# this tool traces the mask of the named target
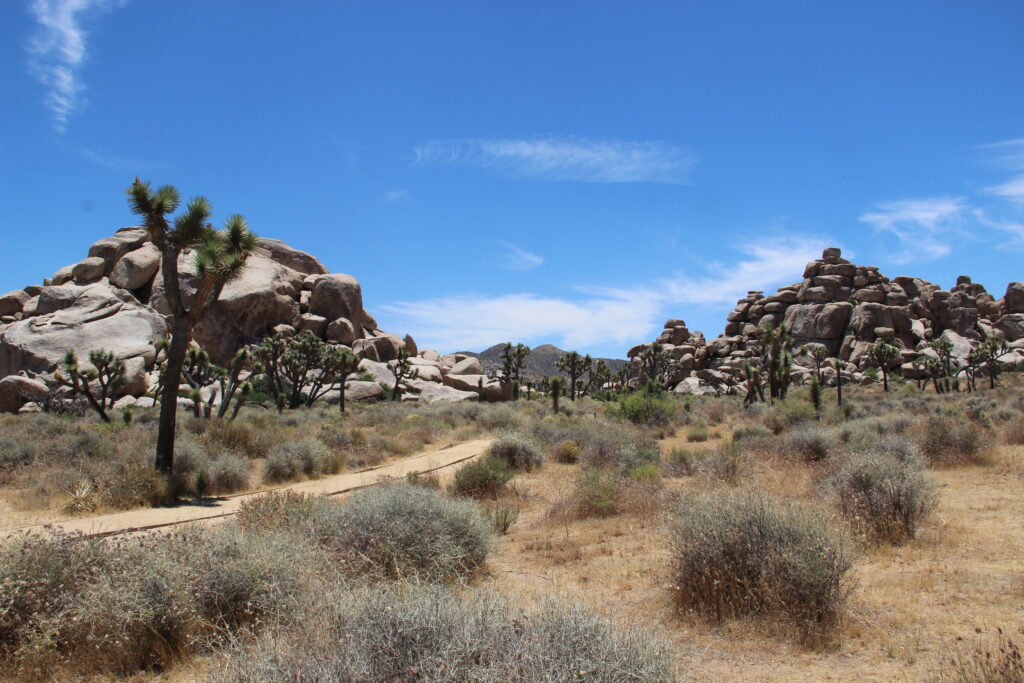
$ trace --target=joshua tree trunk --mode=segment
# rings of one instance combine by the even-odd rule
[[[885,392],[888,392],[889,390],[887,378],[888,376],[888,372],[884,364],[881,369],[883,377],[883,387]]]
[[[155,468],[162,472],[170,473],[173,462],[177,406],[180,379],[190,338],[190,327],[186,316],[175,317],[170,345],[167,350],[167,363],[165,373],[166,379],[162,390],[157,442]]]

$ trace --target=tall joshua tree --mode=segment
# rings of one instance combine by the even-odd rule
[[[235,214],[228,218],[222,231],[216,231],[208,222],[212,212],[211,202],[201,196],[193,198],[182,212],[173,219],[169,218],[181,205],[180,193],[173,186],[165,185],[154,190],[149,183],[136,179],[126,191],[131,211],[143,218],[151,240],[161,253],[161,268],[164,291],[171,318],[171,339],[168,347],[157,440],[155,468],[169,474],[173,464],[178,387],[193,329],[219,297],[225,285],[241,275],[249,255],[256,245],[256,238],[241,215]],[[191,306],[187,306],[179,284],[178,257],[186,249],[194,250],[195,265],[199,282]]]
[[[889,392],[888,379],[889,371],[892,365],[900,358],[901,352],[899,346],[890,338],[880,338],[870,347],[867,353],[868,361],[871,365],[878,368],[882,374],[884,391]]]
[[[576,397],[577,384],[582,376],[590,370],[592,360],[590,356],[582,356],[576,351],[566,353],[556,361],[556,367],[567,374],[569,378],[569,396],[570,400],[575,401]]]

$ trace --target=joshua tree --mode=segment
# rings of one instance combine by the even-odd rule
[[[511,390],[510,394],[513,400],[519,399],[519,390],[521,382],[521,375],[522,369],[525,359],[531,352],[530,348],[521,343],[514,346],[508,341],[503,349],[502,358],[502,382],[511,382]]]
[[[822,389],[817,376],[812,378],[810,385],[810,398],[813,406],[814,406],[816,414],[820,415],[822,407]]]
[[[990,381],[990,389],[995,389],[997,382],[997,377],[999,370],[998,358],[1007,352],[1007,345],[1005,340],[989,337],[972,350],[968,360],[973,365],[985,369]]]
[[[241,215],[228,217],[223,231],[217,232],[208,222],[212,212],[210,202],[203,197],[192,198],[183,212],[170,223],[167,217],[177,210],[181,202],[179,193],[173,186],[165,185],[153,190],[149,183],[136,179],[126,191],[132,211],[143,218],[151,240],[160,252],[164,293],[171,317],[171,339],[167,352],[166,378],[162,390],[155,463],[157,469],[166,473],[171,473],[173,463],[178,387],[193,329],[219,297],[225,285],[240,276],[244,269],[249,253],[256,247],[256,238]],[[195,249],[194,264],[199,281],[191,307],[187,306],[179,284],[178,257],[186,249]]]
[[[559,413],[559,398],[563,390],[564,384],[564,380],[559,376],[553,376],[548,379],[548,385],[551,397],[552,397],[552,407],[555,414]]]
[[[557,360],[557,368],[568,374],[570,385],[569,398],[575,402],[577,385],[579,380],[590,368],[592,362],[590,356],[581,356],[577,351],[573,351],[567,353]]]
[[[819,385],[823,383],[822,369],[829,357],[829,351],[827,347],[821,344],[813,343],[815,344],[807,344],[801,347],[799,351],[799,355],[808,357],[815,363],[815,377],[819,383]]]
[[[655,342],[644,348],[637,357],[639,363],[641,375],[646,377],[647,382],[664,386],[671,360],[660,343]]]
[[[790,373],[792,362],[792,356],[789,350],[792,338],[788,332],[785,325],[775,325],[769,324],[762,333],[761,339],[764,368],[766,369],[770,395],[772,401],[785,399],[790,382]]]
[[[763,402],[765,400],[764,391],[764,379],[759,369],[749,362],[744,362],[743,366],[744,378],[744,383],[746,387],[746,393],[744,399],[744,405],[748,406],[759,400]]]
[[[332,359],[332,366],[334,371],[337,375],[337,380],[340,394],[339,409],[343,415],[345,412],[345,389],[347,378],[358,370],[359,364],[361,359],[358,355],[347,349],[342,347],[335,347]]]
[[[867,360],[873,366],[878,368],[882,374],[884,391],[888,392],[888,377],[889,369],[892,365],[900,356],[900,348],[892,342],[891,338],[880,338],[870,347],[867,353]]]
[[[952,355],[953,345],[950,340],[943,338],[939,338],[928,343],[928,346],[937,354],[940,365],[942,376],[942,383],[946,392],[951,391],[950,380],[953,373],[953,369],[954,361]],[[936,388],[938,391],[938,384],[936,379]]]
[[[226,413],[233,398],[237,397],[235,408],[232,412],[232,421],[237,414],[244,399],[251,391],[250,383],[240,381],[241,372],[251,359],[251,352],[247,349],[240,349],[234,356],[228,369],[218,379],[220,389],[221,401],[218,411],[217,416],[222,418]]]
[[[837,400],[837,405],[842,407],[842,372],[848,366],[847,362],[842,360],[838,357],[832,357],[830,364],[835,370],[836,374]]]
[[[588,375],[588,383],[584,393],[591,394],[595,391],[599,391],[611,380],[611,373],[606,363],[602,358],[594,362],[591,370]]]
[[[88,403],[104,422],[110,423],[111,421],[106,411],[114,405],[114,391],[123,383],[125,375],[125,363],[120,359],[115,358],[113,352],[102,350],[94,350],[89,353],[89,362],[94,367],[85,369],[79,367],[77,356],[73,350],[68,350],[63,360],[63,372],[59,371],[55,374],[55,380],[58,385],[68,387],[73,393],[84,396]]]
[[[399,384],[405,379],[416,379],[419,375],[419,370],[413,367],[409,361],[410,353],[404,349],[399,349],[396,359],[389,362],[389,367],[395,379],[395,384],[392,390],[392,400],[397,401],[399,396]]]

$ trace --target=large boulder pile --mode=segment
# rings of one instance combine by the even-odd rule
[[[74,350],[84,364],[91,350],[108,349],[127,362],[129,380],[119,391],[127,396],[142,396],[155,381],[156,342],[167,334],[170,310],[165,297],[159,252],[143,227],[128,227],[93,244],[82,261],[62,268],[40,285],[32,285],[0,296],[0,411],[15,412],[38,397],[40,384],[50,380],[68,350]],[[402,349],[412,354],[419,376],[399,387],[405,400],[496,400],[501,390],[463,357],[442,355],[430,350],[420,351],[410,335],[400,336],[379,330],[375,319],[363,307],[361,284],[351,274],[331,273],[314,257],[277,240],[261,238],[241,278],[227,285],[216,302],[194,330],[194,341],[208,352],[215,363],[226,365],[238,349],[279,331],[314,334],[328,343],[347,346],[363,357],[361,370],[372,375],[374,382],[352,380],[345,395],[357,401],[380,398],[383,384],[395,385],[388,366]],[[188,306],[195,295],[198,282],[192,253],[184,252],[179,259],[179,282]]]
[[[690,333],[680,320],[669,320],[658,339],[670,356],[681,361],[672,380],[679,392],[698,393],[715,389],[728,390],[739,382],[745,360],[760,354],[760,336],[769,325],[785,324],[796,347],[818,343],[853,366],[849,380],[862,381],[859,371],[867,368],[867,351],[878,338],[898,339],[904,350],[899,361],[907,375],[913,372],[913,361],[919,356],[932,354],[927,342],[943,337],[953,343],[953,356],[965,358],[977,343],[992,336],[1007,340],[1012,350],[1003,360],[1008,364],[1024,363],[1024,282],[1010,282],[1003,299],[996,300],[983,286],[962,275],[949,291],[920,278],[901,276],[890,279],[873,266],[858,266],[843,258],[838,248],[827,248],[820,259],[807,263],[802,281],[780,287],[773,295],[751,290],[728,315],[723,334],[706,343],[700,333]],[[634,358],[653,342],[631,348],[628,356]],[[810,362],[797,355],[795,373],[808,372],[800,364]]]

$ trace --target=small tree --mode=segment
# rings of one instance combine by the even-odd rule
[[[955,362],[952,356],[953,345],[950,340],[943,338],[939,338],[928,343],[928,346],[934,351],[938,358],[941,369],[941,379],[945,393],[951,390],[951,378]]]
[[[149,183],[136,179],[126,191],[132,211],[143,218],[151,240],[161,254],[161,268],[165,297],[170,311],[171,339],[167,352],[166,378],[162,390],[160,415],[157,438],[155,465],[158,470],[169,474],[173,466],[178,387],[193,329],[218,299],[225,285],[241,276],[248,257],[256,245],[256,238],[241,215],[233,215],[228,218],[223,231],[217,232],[208,222],[213,210],[205,197],[196,197],[190,201],[184,213],[177,216],[172,225],[167,218],[180,206],[180,195],[173,186],[164,185],[154,191]],[[178,256],[186,249],[195,249],[194,264],[199,281],[191,305],[187,306],[179,281]]]
[[[503,383],[510,382],[511,386],[507,394],[514,400],[518,400],[522,381],[521,374],[525,359],[531,352],[530,348],[520,343],[514,346],[507,341],[502,353],[502,366],[501,377]]]
[[[570,400],[575,401],[576,395],[577,384],[580,378],[588,371],[591,364],[591,359],[589,355],[585,356],[581,356],[578,352],[574,351],[567,353],[557,360],[556,367],[568,375],[570,384],[569,391]]]
[[[555,414],[559,414],[559,399],[564,387],[564,380],[559,376],[552,376],[548,381],[549,390],[552,400],[552,407]]]
[[[661,343],[655,342],[643,349],[637,357],[639,363],[641,375],[645,378],[645,381],[663,386],[665,382],[666,377],[670,363],[670,359]]]
[[[388,365],[395,379],[395,384],[392,390],[392,400],[398,401],[399,396],[399,384],[405,379],[416,379],[419,375],[419,370],[413,367],[409,361],[410,353],[404,349],[399,349],[396,359],[389,362]]]
[[[115,399],[114,392],[125,380],[125,365],[123,361],[115,357],[112,351],[94,350],[89,353],[89,361],[92,367],[84,369],[79,366],[77,356],[74,350],[68,350],[63,360],[63,372],[59,371],[55,374],[55,382],[60,386],[68,387],[73,393],[84,397],[88,403],[104,422],[110,423],[111,421],[106,411],[114,406]]]
[[[779,325],[769,324],[762,333],[761,338],[763,365],[766,371],[770,396],[772,400],[785,400],[791,379],[790,374],[792,358],[789,348],[792,343],[792,338],[785,325]]]
[[[837,405],[842,407],[842,374],[848,363],[838,357],[832,357],[830,364],[835,370],[836,374],[837,400]]]
[[[332,359],[333,369],[337,376],[340,394],[339,409],[343,415],[345,412],[345,389],[348,377],[358,371],[361,358],[350,350],[342,347],[337,347]]]
[[[746,390],[743,404],[747,407],[757,401],[765,401],[764,388],[764,378],[760,371],[760,368],[746,360],[743,365],[744,379],[744,383]]]
[[[822,369],[825,365],[830,355],[828,348],[822,344],[813,343],[802,346],[799,351],[799,355],[810,358],[815,363],[815,377],[820,385],[824,383],[824,379],[822,373]]]
[[[999,369],[998,358],[1007,352],[1007,344],[1005,340],[992,337],[989,337],[973,349],[968,359],[971,364],[985,369],[990,381],[990,389],[996,388]]]
[[[878,368],[882,375],[884,391],[889,392],[888,381],[889,369],[896,360],[900,358],[901,352],[900,348],[889,338],[880,338],[870,347],[867,353],[867,360],[873,366]]]
[[[816,414],[820,415],[822,407],[822,392],[821,385],[818,380],[817,376],[812,378],[810,385],[810,396],[811,402],[814,407]]]

